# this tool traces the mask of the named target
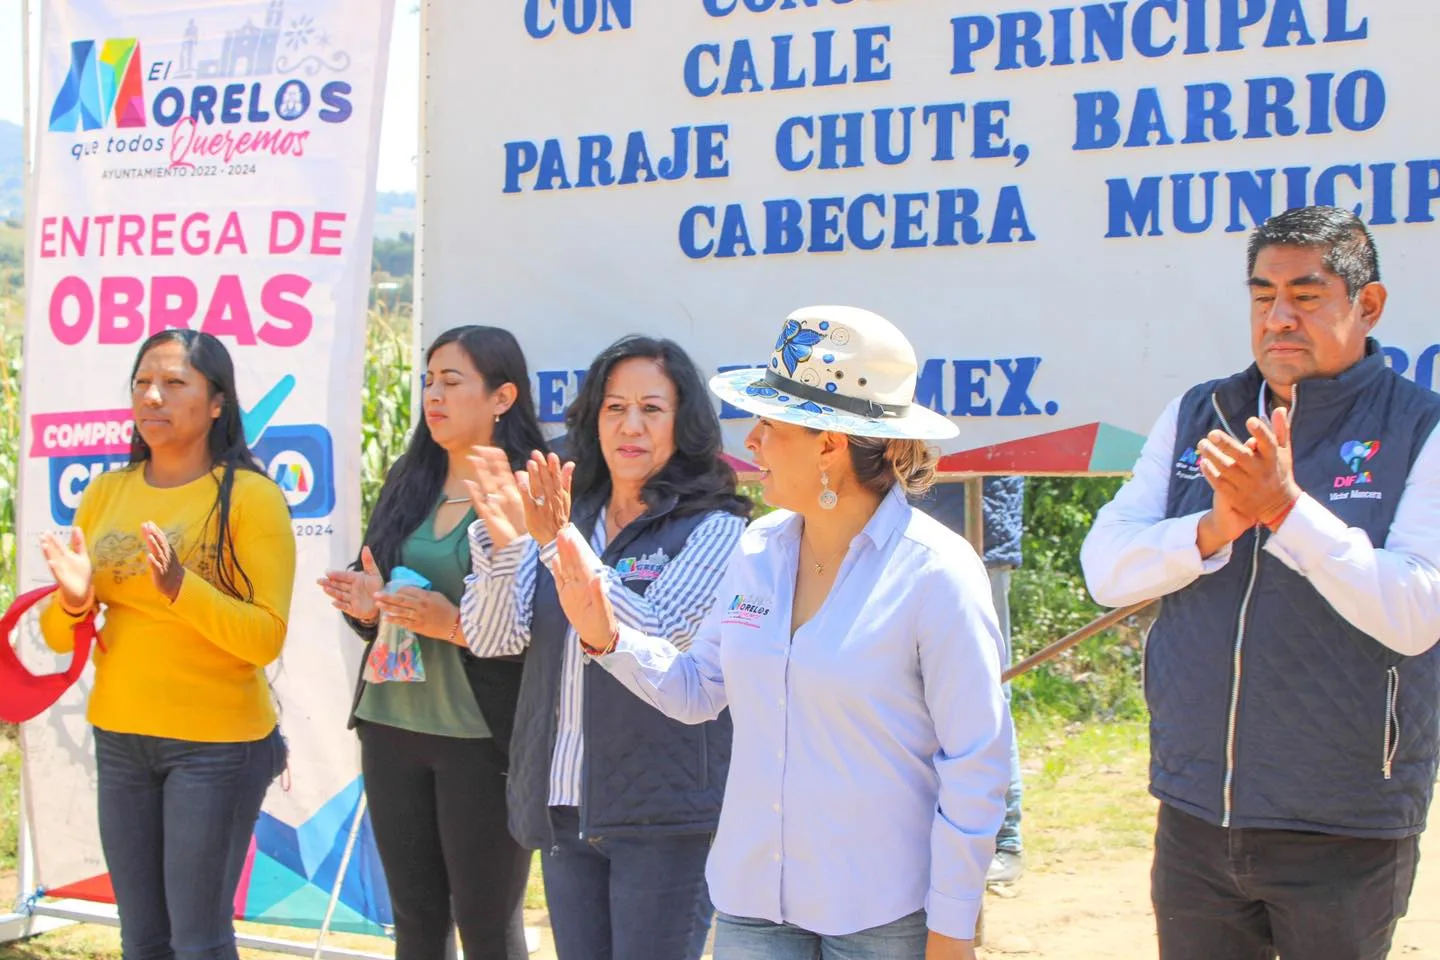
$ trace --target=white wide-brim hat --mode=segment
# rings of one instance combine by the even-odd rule
[[[712,392],[735,407],[768,419],[855,436],[897,439],[938,440],[956,437],[960,430],[952,421],[914,402],[917,362],[912,345],[892,323],[871,311],[845,306],[812,306],[793,311],[786,320],[765,368],[746,368],[719,374],[709,381]]]

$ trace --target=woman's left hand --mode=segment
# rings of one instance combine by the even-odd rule
[[[184,580],[185,570],[164,532],[154,522],[147,522],[142,525],[142,538],[146,551],[151,577],[156,589],[172,603],[177,598]]]
[[[928,935],[925,956],[925,960],[977,960],[973,940],[961,940],[948,937],[931,930]]]
[[[459,630],[455,628],[459,612],[457,607],[441,593],[414,587],[405,587],[393,592],[380,591],[375,594],[375,602],[384,620],[419,635],[441,640],[448,640],[463,645],[465,641]]]
[[[562,608],[581,642],[593,650],[608,650],[618,630],[618,624],[602,578],[597,571],[590,568],[582,551],[582,541],[577,531],[571,526],[559,532],[557,545],[558,555],[554,573],[558,595]]]

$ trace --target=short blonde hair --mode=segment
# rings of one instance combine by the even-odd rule
[[[934,483],[938,465],[938,450],[921,440],[880,438],[849,436],[850,459],[857,481],[868,490],[883,496],[898,484],[907,496],[914,497],[924,494]]]

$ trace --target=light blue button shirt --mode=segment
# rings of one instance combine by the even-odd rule
[[[897,490],[886,497],[845,557],[829,596],[815,616],[790,637],[802,518],[785,511],[775,512],[750,525],[731,560],[713,606],[688,652],[622,625],[618,648],[598,661],[632,691],[672,717],[692,724],[709,720],[729,705],[734,725],[732,759],[720,821],[706,871],[712,900],[723,913],[792,924],[823,935],[844,935],[888,923],[925,907],[931,930],[959,939],[972,939],[1009,783],[1010,718],[999,682],[1003,649],[985,568],[967,541],[909,505]]]

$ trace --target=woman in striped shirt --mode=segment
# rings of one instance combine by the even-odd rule
[[[631,336],[611,346],[595,360],[566,419],[574,498],[549,479],[559,460],[534,457],[528,473],[513,474],[500,450],[477,450],[472,494],[479,519],[470,529],[473,569],[461,605],[463,632],[477,657],[527,654],[512,742],[508,792],[510,831],[521,844],[546,851],[542,861],[551,924],[560,960],[639,958],[698,960],[713,915],[703,868],[718,818],[729,754],[729,716],[690,728],[650,709],[583,656],[561,609],[549,569],[559,531],[573,521],[610,586],[619,618],[684,648],[708,613],[714,590],[749,515],[751,503],[737,492],[735,474],[722,459],[720,425],[694,363],[671,341]]]

